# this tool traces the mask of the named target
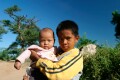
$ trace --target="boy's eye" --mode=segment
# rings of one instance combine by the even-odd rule
[[[72,38],[70,37],[65,38],[68,40],[69,40]]]
[[[64,39],[60,38],[58,39],[61,41]]]
[[[67,38],[62,39],[64,38],[59,38],[60,41],[63,41],[64,39],[69,40],[72,38],[70,37],[65,37]]]

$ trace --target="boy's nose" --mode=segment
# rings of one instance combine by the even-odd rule
[[[63,43],[66,44],[67,42],[66,38],[65,40],[64,38]]]

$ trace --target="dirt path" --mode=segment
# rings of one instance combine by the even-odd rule
[[[16,70],[14,67],[14,61],[7,62],[3,61],[0,61],[0,80],[22,80],[24,73],[25,75],[25,70],[28,65],[29,67],[29,62],[24,63],[21,68],[20,70]]]

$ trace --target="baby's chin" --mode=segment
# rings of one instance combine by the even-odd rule
[[[49,50],[49,48],[48,47],[44,47],[44,49]]]

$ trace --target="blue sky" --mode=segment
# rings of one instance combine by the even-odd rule
[[[35,16],[37,20],[39,20],[39,22],[37,22],[37,24],[40,28],[49,27],[53,29],[55,32],[56,27],[61,21],[66,20],[72,20],[76,22],[78,24],[79,28],[79,33],[81,37],[86,33],[87,38],[93,40],[97,40],[98,45],[99,44],[103,44],[107,43],[110,46],[114,46],[116,42],[114,34],[115,34],[114,27],[115,29],[115,26],[111,24],[112,14],[113,11],[118,10],[120,11],[120,0],[1,0],[0,3],[0,20],[5,19],[9,19],[9,17],[8,15],[4,13],[4,9],[5,9],[14,5],[17,5],[23,10],[19,13],[22,15],[27,15],[29,19]],[[0,43],[0,48],[4,47],[5,48],[9,46],[15,39],[16,36],[9,32],[9,33],[2,36],[2,40]],[[58,42],[56,39],[56,41],[55,45],[58,46]],[[55,38],[57,39],[57,37]]]

